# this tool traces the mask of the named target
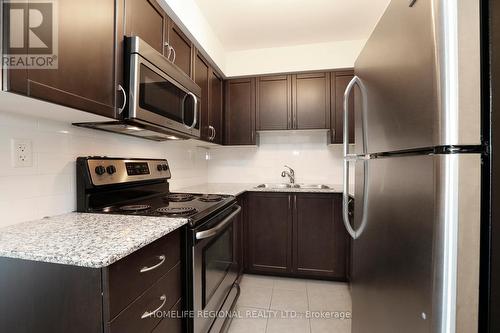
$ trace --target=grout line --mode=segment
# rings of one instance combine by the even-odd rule
[[[268,311],[270,312],[271,310],[271,306],[273,298],[275,288],[276,284],[275,282],[276,280],[273,276],[272,280],[273,284],[271,295],[270,304],[269,302],[269,307]],[[266,325],[265,332],[268,333],[269,318],[267,318],[266,321]]]

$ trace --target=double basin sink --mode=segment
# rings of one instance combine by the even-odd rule
[[[294,184],[284,183],[280,183],[278,184],[261,184],[257,186],[256,187],[256,188],[261,189],[285,189],[289,188],[296,189],[330,189],[330,187],[326,185],[322,184]]]

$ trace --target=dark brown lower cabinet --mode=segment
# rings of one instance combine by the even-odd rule
[[[284,193],[249,193],[248,198],[248,228],[247,243],[248,249],[247,253],[249,257],[247,265],[248,271],[256,273],[291,273],[292,269],[291,243],[292,221],[292,210],[291,195]]]
[[[347,281],[350,253],[350,245],[349,236],[343,226],[341,211],[341,195],[336,193],[260,193],[248,193],[248,202],[247,207],[248,215],[246,231],[246,271],[252,273],[281,275],[285,276],[308,277]]]
[[[298,194],[294,196],[293,247],[294,251],[293,256],[293,268],[295,272],[301,275],[306,275],[322,277],[328,277],[340,279],[346,279],[349,260],[349,240],[348,235],[342,223],[341,208],[341,195],[319,194]]]
[[[141,333],[158,332],[183,333],[183,321],[175,316],[148,316],[148,312],[158,309],[170,314],[181,309],[182,301],[182,276],[180,258],[180,230],[177,230],[150,244],[107,267],[101,268],[91,268],[7,258],[0,258],[0,294],[2,298],[0,305],[0,332],[36,333]]]

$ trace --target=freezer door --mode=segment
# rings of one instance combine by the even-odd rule
[[[355,209],[355,228],[359,227],[361,217],[366,214],[367,222],[362,232],[353,243],[352,302],[352,333],[432,333],[476,332],[477,321],[478,274],[479,248],[480,160],[478,155],[419,155],[390,158],[381,158],[358,163],[356,176],[363,174],[363,167],[370,168],[367,192],[363,193],[363,184],[356,178]],[[365,212],[360,211],[364,197],[369,201]]]
[[[466,0],[450,1],[445,0],[417,1],[410,7],[411,1],[400,1],[392,0],[360,54],[355,63],[355,73],[365,85],[367,96],[367,131],[368,153],[384,152],[447,145],[480,145],[480,73],[479,2]],[[356,152],[361,153],[360,141],[361,121],[356,121]],[[360,112],[360,101],[356,98],[356,113]]]

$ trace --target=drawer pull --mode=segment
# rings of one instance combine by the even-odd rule
[[[162,304],[156,309],[150,312],[144,312],[144,313],[141,317],[141,319],[144,319],[150,317],[157,312],[161,310],[166,303],[166,301],[167,299],[165,294],[161,296],[160,299],[162,302]]]
[[[159,267],[165,262],[166,258],[166,256],[165,255],[162,255],[158,256],[158,258],[160,261],[159,263],[153,266],[149,267],[146,266],[140,269],[140,273],[142,273],[150,271],[155,269]]]

